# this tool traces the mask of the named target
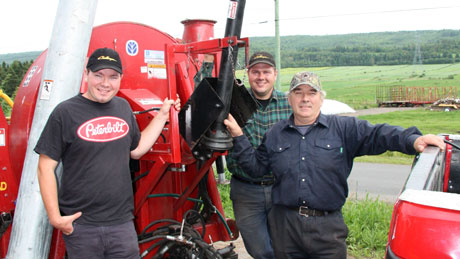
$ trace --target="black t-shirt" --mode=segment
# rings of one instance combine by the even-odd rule
[[[63,171],[58,193],[60,210],[63,215],[69,215],[79,211],[83,212],[82,216],[76,221],[81,224],[102,225],[111,225],[125,222],[133,219],[133,193],[129,169],[130,151],[137,147],[140,137],[140,132],[130,107],[126,100],[115,96],[109,103],[96,103],[79,95],[59,104],[51,114],[38,142],[35,148],[37,153],[46,155],[56,161],[62,161]]]

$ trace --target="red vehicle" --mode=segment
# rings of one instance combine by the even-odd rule
[[[411,172],[399,197],[394,207],[393,215],[390,228],[386,253],[386,258],[390,259],[403,258],[460,258],[460,152],[459,148],[460,140],[460,135],[444,135],[445,139],[452,144],[447,144],[446,151],[441,153],[438,147],[429,147],[415,158]]]

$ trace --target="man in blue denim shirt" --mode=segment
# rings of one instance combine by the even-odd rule
[[[351,171],[354,157],[365,155],[377,155],[389,150],[412,154],[423,151],[427,145],[435,145],[444,150],[444,144],[441,138],[431,134],[422,136],[421,132],[415,127],[404,129],[400,127],[383,124],[372,125],[366,121],[355,118],[321,114],[320,109],[325,96],[317,75],[309,72],[302,72],[295,75],[291,81],[288,99],[294,113],[289,119],[281,121],[272,127],[265,135],[262,143],[257,150],[253,149],[237,124],[231,116],[224,122],[234,138],[234,147],[232,155],[244,171],[255,177],[262,175],[271,170],[276,178],[272,191],[273,200],[272,215],[276,221],[271,232],[276,258],[346,258],[347,247],[345,241],[349,232],[341,214],[341,209],[345,202],[348,194],[347,179]]]

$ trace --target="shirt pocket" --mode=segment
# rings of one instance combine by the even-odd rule
[[[290,157],[294,156],[293,155],[291,151],[290,153],[291,147],[290,143],[282,142],[271,147],[271,152],[270,167],[274,175],[279,177],[280,176],[289,170],[290,161]]]
[[[324,169],[331,170],[335,170],[343,164],[344,160],[344,153],[343,155],[344,150],[341,139],[315,139],[315,147],[313,151],[314,155],[317,157],[317,161],[319,161],[318,166]]]

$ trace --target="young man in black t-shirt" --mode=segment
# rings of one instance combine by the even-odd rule
[[[133,193],[130,176],[129,165],[129,158],[138,159],[152,147],[168,119],[171,106],[180,107],[180,99],[175,101],[166,99],[160,111],[144,130],[140,132],[127,100],[115,96],[119,90],[122,76],[122,65],[118,52],[107,48],[101,48],[93,52],[88,61],[86,73],[87,91],[61,103],[56,107],[50,116],[35,149],[39,154],[38,177],[41,193],[50,223],[57,229],[63,232],[67,253],[70,258],[139,258],[139,250],[133,222]],[[61,160],[63,171],[59,192],[54,171]]]

